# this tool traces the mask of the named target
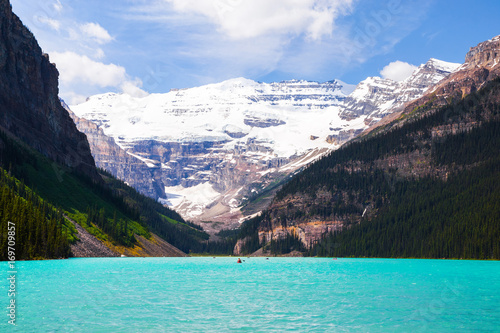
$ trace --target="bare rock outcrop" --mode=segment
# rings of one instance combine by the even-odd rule
[[[136,235],[138,242],[133,248],[127,248],[119,246],[107,245],[85,230],[84,228],[74,221],[66,217],[66,219],[74,225],[78,232],[77,236],[79,240],[75,243],[71,245],[71,251],[73,257],[87,258],[92,257],[119,257],[123,255],[127,257],[185,257],[188,255],[183,252],[154,234],[152,236],[149,240],[141,236]]]
[[[90,121],[75,115],[66,104],[62,100],[63,105],[75,123],[79,131],[86,135],[94,158],[98,167],[107,171],[119,179],[127,180],[128,185],[135,188],[144,195],[154,198],[163,197],[163,189],[164,185],[157,173],[162,171],[160,168],[150,168],[145,162],[134,156],[128,153],[117,144],[113,138],[105,135],[101,127]]]
[[[403,114],[408,114],[423,105],[428,105],[437,107],[448,104],[453,99],[460,99],[480,89],[486,83],[500,76],[500,35],[490,40],[480,43],[476,47],[472,47],[465,57],[465,62],[453,73],[441,81],[428,91],[428,93],[421,98],[411,103],[404,109]]]
[[[71,245],[71,250],[73,257],[82,257],[86,258],[91,257],[118,257],[121,255],[116,251],[114,251],[109,248],[97,238],[89,233],[82,227],[79,224],[72,220],[67,218],[76,228],[78,232],[77,236],[79,239],[76,243]]]

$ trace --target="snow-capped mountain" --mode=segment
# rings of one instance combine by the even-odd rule
[[[248,198],[256,195],[265,187],[304,166],[353,137],[404,103],[420,96],[429,88],[460,65],[431,59],[428,63],[419,67],[412,76],[400,83],[379,78],[368,78],[356,87],[337,81],[322,83],[303,81],[290,81],[266,84],[240,78],[195,88],[171,91],[165,94],[153,94],[143,98],[135,98],[122,94],[107,94],[90,97],[85,103],[70,107],[76,115],[98,125],[105,135],[114,138],[117,144],[131,156],[145,163],[148,175],[139,177],[132,172],[126,173],[127,166],[117,160],[114,166],[111,160],[115,154],[107,155],[103,166],[112,173],[124,175],[123,179],[143,192],[153,196],[174,207],[187,218],[202,221],[236,221],[243,217],[238,208]],[[80,121],[79,127],[84,133],[86,126]],[[98,156],[95,161],[100,164]]]
[[[174,90],[166,94],[155,94],[139,99],[122,94],[109,94],[93,96],[84,104],[71,107],[77,115],[100,125],[107,135],[114,137],[121,146],[131,148],[137,141],[152,140],[163,142],[227,142],[226,148],[230,149],[237,145],[246,144],[250,138],[262,141],[262,145],[272,150],[274,155],[281,157],[288,157],[317,147],[317,143],[311,143],[310,136],[326,137],[330,131],[324,120],[337,121],[335,117],[339,106],[348,94],[352,91],[353,87],[340,82],[334,81],[321,84],[313,82],[295,81],[267,84],[239,78],[215,84],[190,89]]]
[[[345,103],[345,108],[341,118],[352,119],[365,115],[370,115],[377,120],[392,112],[396,109],[403,107],[404,104],[421,97],[426,92],[427,88],[436,84],[460,66],[460,64],[446,62],[435,59],[431,59],[426,63],[418,67],[412,75],[403,81],[398,82],[388,79],[383,79],[379,77],[370,77],[363,81],[356,87],[355,91],[346,98]]]

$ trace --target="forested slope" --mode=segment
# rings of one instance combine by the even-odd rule
[[[279,191],[270,209],[243,227],[240,236],[243,252],[249,253],[264,245],[262,234],[278,228],[300,226],[310,221],[330,221],[343,224],[341,231],[325,233],[318,244],[308,244],[312,255],[402,257],[451,258],[499,258],[500,226],[500,153],[500,78],[488,83],[480,90],[442,107],[422,107],[390,124],[390,130],[381,130],[345,146],[317,162],[295,177]],[[289,234],[289,248],[280,248],[279,253],[292,250],[295,235]]]
[[[152,231],[184,252],[197,252],[206,247],[205,242],[208,238],[207,234],[183,220],[177,213],[144,196],[107,174],[103,173],[104,182],[96,182],[85,175],[48,159],[10,135],[0,131],[0,167],[4,175],[2,179],[1,226],[2,230],[7,230],[7,222],[16,222],[17,230],[22,233],[24,229],[31,235],[17,242],[19,254],[18,259],[49,258],[65,257],[69,255],[68,244],[78,239],[75,228],[62,217],[67,216],[81,225],[89,232],[105,243],[117,246],[130,247],[137,245],[136,234],[150,240]],[[2,237],[2,249],[5,250],[5,238]]]

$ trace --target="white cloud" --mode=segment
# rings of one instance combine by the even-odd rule
[[[54,10],[59,13],[62,12],[63,8],[62,4],[61,4],[60,0],[56,0],[54,4],[53,5]]]
[[[101,48],[97,48],[95,51],[95,53],[93,55],[94,58],[99,60],[104,58],[105,57],[105,53],[104,52]]]
[[[73,52],[54,52],[50,54],[51,61],[55,62],[60,74],[60,83],[69,90],[65,94],[71,98],[70,104],[74,104],[75,98],[81,99],[81,95],[74,92],[74,89],[78,91],[88,89],[89,87],[106,88],[112,88],[131,95],[135,97],[143,97],[148,94],[141,89],[142,83],[138,78],[132,79],[128,76],[124,67],[113,64],[106,64],[95,61],[84,55],[80,55]]]
[[[145,26],[158,23],[169,31],[175,31],[175,34],[149,34],[147,38],[160,50],[161,58],[156,60],[162,62],[169,58],[171,62],[191,63],[190,69],[181,68],[182,73],[170,76],[169,80],[187,81],[186,76],[196,83],[181,83],[180,86],[189,86],[215,82],[238,76],[261,78],[275,71],[291,73],[296,77],[316,80],[331,79],[331,75],[322,69],[327,64],[342,62],[349,57],[338,44],[347,42],[347,30],[336,25],[336,20],[353,12],[355,0],[161,0],[150,0],[146,6],[142,0],[121,17],[126,20],[137,20]],[[163,43],[170,43],[171,48],[162,48]],[[319,69],[324,77],[316,75]],[[148,57],[156,57],[153,52]]]
[[[63,101],[64,100],[66,104],[71,105],[77,105],[83,103],[87,100],[88,97],[76,93],[71,91],[64,93]]]
[[[148,93],[141,89],[142,85],[142,81],[136,78],[132,81],[124,81],[120,87],[123,93],[127,94],[131,96],[140,98],[148,96]]]
[[[61,22],[57,20],[53,19],[43,16],[36,16],[34,19],[39,23],[49,26],[50,28],[54,30],[59,31],[61,26]]]
[[[419,25],[431,0],[418,0],[379,2],[355,0],[141,0],[134,0],[132,5],[120,17],[125,20],[135,20],[145,27],[155,27],[148,30],[147,39],[157,52],[149,52],[148,56],[158,62],[169,62],[183,65],[173,69],[168,81],[181,81],[180,86],[190,86],[221,81],[233,77],[242,76],[264,81],[285,78],[296,78],[323,81],[342,76],[374,56],[391,52],[396,44]],[[166,33],[156,33],[159,28]]]
[[[95,23],[89,22],[91,23],[87,23],[80,25],[80,30],[82,34],[86,37],[94,40],[99,44],[105,44],[111,42],[113,39],[108,32],[108,31],[101,26],[97,23]]]
[[[353,0],[222,0],[163,0],[172,5],[177,12],[205,17],[215,25],[219,31],[232,39],[243,39],[263,36],[268,34],[295,35],[305,34],[309,39],[316,40],[332,34],[334,27],[334,21],[340,15],[350,11]]]
[[[55,62],[60,74],[60,80],[65,83],[72,83],[78,81],[92,85],[96,85],[100,87],[109,87],[116,86],[116,84],[125,81],[126,77],[126,71],[123,67],[112,64],[107,65],[93,60],[86,56],[79,55],[73,52],[66,52],[62,53],[56,52],[50,53],[51,60]]]
[[[399,61],[395,61],[384,67],[380,73],[382,77],[386,79],[390,79],[396,81],[402,81],[409,77],[417,68],[417,66],[404,62]]]

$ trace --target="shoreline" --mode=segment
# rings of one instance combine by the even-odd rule
[[[163,259],[167,258],[172,259],[193,258],[191,259],[202,258],[244,258],[249,259],[253,258],[284,259],[333,259],[340,260],[347,259],[386,260],[428,260],[451,261],[463,261],[500,262],[500,259],[474,259],[452,258],[412,258],[398,257],[394,258],[390,257],[308,257],[274,256],[253,256],[215,255],[202,255],[192,254],[185,257],[167,256],[162,256],[158,257],[150,256],[146,257],[142,256],[118,257],[114,256],[104,257],[72,257],[64,258],[38,259],[16,260],[16,262],[45,261],[53,261],[75,259],[123,259]],[[0,261],[7,263],[10,261]]]

